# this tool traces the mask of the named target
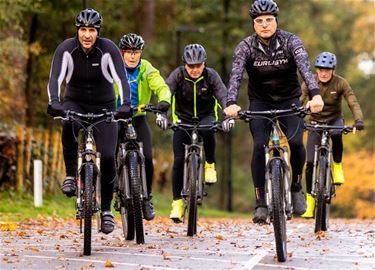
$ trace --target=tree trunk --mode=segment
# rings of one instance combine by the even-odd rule
[[[144,0],[144,2],[142,6],[142,12],[141,10],[142,16],[140,16],[141,21],[142,20],[140,32],[144,40],[148,41],[153,39],[155,30],[155,0]]]
[[[26,70],[25,96],[26,106],[26,126],[30,126],[29,127],[34,125],[34,112],[36,111],[35,104],[35,96],[32,87],[31,78],[32,78],[34,59],[35,61],[35,56],[31,53],[29,51],[29,56],[27,61]],[[38,17],[35,13],[32,17],[29,34],[28,48],[30,48],[30,46],[36,39],[36,34],[38,22]]]

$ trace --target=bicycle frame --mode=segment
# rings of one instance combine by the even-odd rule
[[[185,146],[184,170],[183,179],[183,188],[181,194],[184,199],[186,199],[189,194],[188,193],[188,178],[187,180],[188,164],[189,157],[192,153],[196,153],[198,158],[198,164],[199,168],[198,173],[198,184],[197,203],[201,205],[203,198],[203,169],[202,162],[203,152],[203,148],[202,143],[199,142],[199,137],[197,128],[192,130],[191,140],[191,144]]]
[[[332,167],[332,155],[331,134],[338,131],[345,134],[351,131],[356,131],[352,127],[344,126],[335,126],[315,123],[311,124],[305,123],[305,129],[310,131],[319,133],[321,137],[320,141],[320,145],[315,145],[314,150],[313,173],[312,178],[313,180],[311,194],[314,198],[316,202],[315,211],[315,232],[327,230],[329,221],[329,206],[333,197],[336,195],[336,189],[333,182]]]
[[[281,146],[280,143],[279,131],[278,130],[277,123],[272,122],[271,134],[270,135],[271,141],[270,145],[265,146],[266,173],[266,184],[267,188],[266,197],[266,201],[269,208],[270,213],[270,217],[272,217],[272,206],[271,208],[272,200],[272,180],[270,175],[271,169],[271,162],[276,159],[280,160],[281,165],[282,169],[283,181],[284,182],[280,183],[284,190],[285,199],[283,202],[283,208],[287,217],[287,220],[290,220],[292,216],[292,205],[290,187],[289,182],[290,178],[289,155],[287,146]]]
[[[137,136],[134,128],[132,124],[131,119],[121,120],[120,121],[125,123],[125,134],[124,141],[120,143],[119,148],[119,163],[125,166],[127,171],[129,170],[127,162],[126,163],[130,151],[136,151],[140,159],[139,164],[141,164],[142,190],[142,195],[143,199],[148,199],[147,185],[146,183],[145,162],[145,158],[143,152],[143,146],[142,142],[137,141]],[[125,190],[125,199],[127,200],[131,199],[129,180],[128,174],[125,174],[126,183],[124,188]]]
[[[101,197],[101,185],[100,181],[101,177],[100,164],[100,153],[96,151],[96,147],[93,135],[93,125],[89,125],[85,131],[83,141],[84,149],[79,149],[78,156],[78,172],[77,185],[78,189],[77,196],[77,213],[76,215],[77,219],[80,219],[80,231],[82,234],[82,221],[83,203],[82,196],[84,192],[84,182],[81,178],[84,176],[84,172],[85,164],[90,163],[95,164],[96,180],[93,184],[95,188],[95,204],[93,209],[93,213],[99,213],[100,209]],[[100,230],[100,217],[97,217],[98,233]]]
[[[298,108],[292,105],[291,109],[262,111],[245,111],[239,112],[239,117],[246,122],[255,119],[267,119],[271,124],[270,136],[271,138],[271,143],[265,146],[265,158],[266,166],[265,170],[266,188],[266,201],[269,212],[269,220],[273,223],[277,257],[279,262],[285,262],[287,255],[286,226],[286,220],[291,219],[293,211],[292,204],[290,186],[289,182],[290,178],[289,159],[288,150],[286,146],[281,146],[280,143],[278,118],[296,115],[304,116],[306,115],[305,108],[301,107]]]
[[[320,156],[325,156],[327,159],[327,167],[329,171],[326,175],[325,184],[326,189],[325,190],[325,198],[329,200],[330,202],[330,195],[328,199],[327,195],[331,191],[327,189],[330,189],[332,178],[331,162],[332,154],[332,147],[331,147],[329,134],[327,130],[323,130],[321,137],[321,141],[320,145],[316,145],[314,146],[313,177],[312,175],[313,182],[311,194],[315,197],[318,194],[316,194],[318,182],[319,180],[317,174],[317,169],[319,161]]]
[[[144,244],[144,230],[142,217],[144,214],[142,204],[143,200],[149,200],[147,186],[145,162],[145,158],[143,150],[143,143],[137,140],[137,135],[132,122],[132,117],[127,119],[119,119],[115,122],[122,122],[124,125],[123,141],[120,141],[118,148],[118,159],[117,180],[118,186],[117,195],[115,203],[115,209],[120,212],[121,216],[123,232],[126,240],[133,240],[136,233],[136,244]],[[153,105],[147,105],[136,108],[141,111],[159,112]]]
[[[80,220],[80,233],[82,233],[82,228],[84,224],[84,238],[83,255],[91,255],[91,238],[92,216],[96,214],[98,232],[100,232],[100,217],[101,195],[101,188],[100,153],[96,151],[96,146],[94,138],[93,129],[96,125],[105,121],[111,122],[113,118],[113,112],[106,112],[99,114],[87,113],[89,114],[83,114],[72,111],[66,111],[66,117],[55,117],[55,119],[61,119],[65,121],[71,121],[80,125],[80,130],[81,136],[78,136],[78,158],[77,163],[78,167],[77,180],[77,186],[78,190],[77,194],[76,205],[77,210],[76,214],[76,218]]]
[[[197,233],[197,217],[198,215],[197,206],[202,204],[204,195],[203,172],[203,148],[202,143],[199,142],[198,130],[204,130],[211,129],[215,131],[222,129],[220,125],[216,123],[209,125],[202,125],[196,120],[193,124],[179,123],[172,124],[168,127],[175,130],[191,131],[191,140],[190,144],[185,145],[184,167],[183,180],[183,188],[181,192],[181,195],[184,200],[188,210],[188,226],[187,235],[192,236]]]

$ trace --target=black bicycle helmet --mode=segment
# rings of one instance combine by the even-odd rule
[[[249,13],[252,19],[254,19],[259,16],[264,15],[272,15],[276,17],[278,15],[279,11],[279,9],[277,5],[274,1],[270,0],[255,0],[251,7],[249,11]]]
[[[190,44],[186,46],[185,46],[183,54],[183,62],[187,64],[200,64],[206,61],[207,59],[207,55],[202,45],[198,44]]]
[[[124,35],[121,39],[119,43],[119,48],[122,50],[128,49],[137,50],[143,50],[144,46],[144,41],[142,37],[138,35],[133,33],[129,33],[129,34]]]
[[[89,8],[81,11],[77,16],[75,20],[75,24],[77,28],[84,27],[93,27],[97,29],[99,31],[101,27],[102,21],[102,17],[100,14],[100,13],[93,9]]]
[[[318,68],[331,69],[335,69],[336,65],[336,58],[335,54],[328,52],[321,52],[316,58],[315,63],[315,67]]]

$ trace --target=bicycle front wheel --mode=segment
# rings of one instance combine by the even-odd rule
[[[93,186],[94,166],[91,162],[84,165],[85,167],[84,185],[83,200],[84,222],[84,248],[83,255],[91,255],[91,236],[92,224],[93,202]]]
[[[277,257],[279,262],[285,262],[287,255],[286,232],[286,218],[284,205],[285,199],[285,195],[283,185],[283,176],[281,163],[281,159],[275,159],[271,161],[271,166],[272,200],[271,204],[272,210],[272,220],[274,231],[276,246]]]
[[[142,214],[142,204],[141,206],[142,201],[141,194],[142,194],[141,190],[142,190],[140,170],[139,161],[139,156],[137,152],[133,151],[128,154],[129,162],[129,175],[131,194],[133,207],[136,238],[137,244],[144,244],[144,232]]]
[[[199,169],[198,158],[197,154],[193,152],[192,154],[191,152],[188,162],[188,171],[187,178],[188,182],[187,185],[189,189],[188,192],[188,226],[187,235],[189,236],[193,236],[197,231],[197,197],[198,177],[198,173]]]
[[[316,197],[315,220],[315,232],[326,231],[327,229],[329,213],[329,207],[326,201],[326,184],[328,169],[328,161],[326,156],[321,156],[319,160],[318,171],[316,175],[319,177],[315,183],[317,184],[316,191]]]

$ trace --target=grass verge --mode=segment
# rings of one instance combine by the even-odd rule
[[[36,218],[39,216],[53,216],[61,218],[75,218],[75,202],[74,198],[68,198],[59,193],[54,195],[49,194],[43,196],[43,206],[36,208],[34,205],[34,200],[32,194],[20,194],[10,191],[2,191],[0,194],[0,222],[9,221],[18,222],[30,218]],[[169,217],[171,202],[171,194],[157,193],[153,195],[153,200],[157,216]],[[217,209],[212,209],[205,206],[203,201],[203,206],[199,208],[199,216],[206,217],[246,217],[249,215],[243,213],[222,211]]]

